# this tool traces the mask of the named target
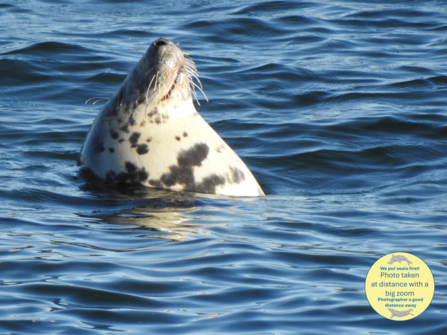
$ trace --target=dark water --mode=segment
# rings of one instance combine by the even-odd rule
[[[0,334],[447,334],[447,202],[447,2],[439,0],[391,1],[230,1],[6,0],[0,6],[0,222]],[[80,176],[74,163],[86,132],[107,97],[111,96],[152,41],[161,36],[177,41],[196,61],[209,103],[201,97],[200,113],[248,164],[268,195],[259,199],[218,198],[139,190],[118,191],[89,184]],[[364,292],[364,280],[371,265],[382,255],[397,251],[413,253],[427,262],[437,283],[433,302],[423,314],[408,322],[394,322],[381,317],[370,307]]]

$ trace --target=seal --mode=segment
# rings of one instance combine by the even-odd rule
[[[395,262],[399,262],[399,263],[403,262],[407,262],[407,263],[409,267],[412,263],[412,262],[408,260],[405,256],[401,255],[396,255],[396,257],[393,253],[392,256],[388,264],[393,264]]]
[[[396,317],[403,317],[409,315],[415,316],[413,315],[415,314],[410,313],[414,310],[413,309],[409,309],[405,311],[401,311],[395,310],[391,308],[388,308],[388,310],[393,314],[389,317],[391,318]]]
[[[78,165],[90,170],[98,177],[108,182],[121,185],[138,184],[154,188],[234,196],[260,196],[265,195],[249,169],[238,156],[208,124],[197,112],[193,103],[192,95],[196,96],[195,88],[201,89],[195,64],[190,57],[171,41],[160,37],[149,47],[144,55],[129,74],[118,91],[106,104],[93,123],[85,139],[78,158]]]

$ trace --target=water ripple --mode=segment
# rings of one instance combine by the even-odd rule
[[[0,43],[2,71],[0,101],[0,218],[1,224],[0,333],[11,334],[269,334],[383,333],[390,334],[441,334],[447,331],[444,315],[446,284],[445,202],[447,181],[445,92],[446,6],[442,1],[339,1],[335,3],[312,1],[173,1],[131,2],[119,0],[77,1],[30,0],[1,3],[0,30],[5,38]],[[74,163],[86,132],[102,105],[116,90],[150,43],[160,36],[172,39],[195,59],[209,102],[200,97],[199,112],[246,162],[268,195],[257,200],[131,188],[125,190],[104,185],[88,174],[80,173]],[[437,286],[432,304],[420,317],[408,322],[386,321],[371,308],[364,294],[365,277],[371,265],[385,253],[408,251],[428,262]]]

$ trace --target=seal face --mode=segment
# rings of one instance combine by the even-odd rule
[[[248,168],[237,155],[219,136],[196,111],[192,99],[196,87],[201,88],[192,81],[197,78],[197,72],[194,62],[172,42],[161,37],[154,42],[129,74],[116,94],[107,103],[98,115],[84,141],[78,160],[78,164],[91,170],[95,175],[109,182],[119,184],[141,184],[145,186],[157,188],[237,196],[260,196],[264,193]]]

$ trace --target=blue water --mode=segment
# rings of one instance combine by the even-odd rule
[[[371,334],[447,334],[447,2],[439,0],[310,1],[200,0],[109,1],[77,0],[5,0],[0,6],[0,334],[9,334]],[[199,112],[250,167],[268,196],[258,199],[227,198],[136,189],[118,190],[91,184],[80,175],[75,160],[91,123],[107,99],[113,94],[149,45],[160,36],[176,41],[195,59],[209,103],[200,95]],[[380,256],[397,251],[412,253],[426,262],[435,277],[436,291],[431,304],[424,313],[411,321],[397,322],[383,318],[372,309],[365,296],[364,283],[368,270]]]

